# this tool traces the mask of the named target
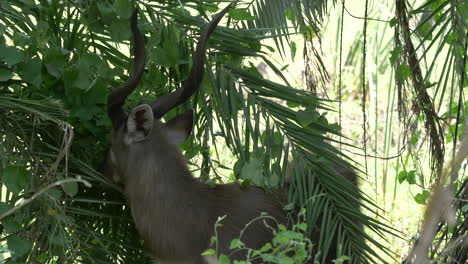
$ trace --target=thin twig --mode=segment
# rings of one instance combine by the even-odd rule
[[[74,182],[78,182],[83,183],[86,187],[90,188],[92,185],[87,181],[80,178],[82,177],[76,177],[78,178],[73,178],[61,180],[55,182],[42,189],[29,198],[24,199],[21,203],[10,209],[0,215],[0,220],[12,214],[16,211],[28,204],[52,188],[64,184]]]

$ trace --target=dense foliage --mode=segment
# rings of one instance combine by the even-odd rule
[[[148,61],[142,84],[127,102],[130,107],[178,88],[189,72],[196,37],[215,12],[227,4],[221,1],[35,0],[0,1],[0,181],[2,185],[0,192],[0,248],[7,263],[149,263],[118,186],[101,175],[109,141],[110,122],[106,114],[106,98],[110,90],[125,80],[132,65],[129,20],[135,4],[140,10],[139,27],[146,37]],[[326,253],[330,243],[338,242],[340,260],[355,263],[385,262],[391,254],[379,240],[390,228],[372,217],[378,214],[372,201],[338,173],[337,169],[351,167],[367,173],[367,162],[358,166],[340,151],[342,146],[356,152],[360,149],[342,137],[340,124],[334,123],[325,115],[333,109],[333,101],[318,97],[316,91],[329,81],[326,68],[314,44],[319,41],[323,20],[332,1],[294,0],[241,0],[237,4],[210,39],[203,85],[192,100],[169,113],[168,118],[189,108],[196,110],[196,127],[192,137],[181,147],[196,176],[207,183],[237,181],[269,188],[279,188],[287,175],[291,181],[288,209],[306,207],[304,220],[310,228],[321,222],[320,240],[300,248],[309,254],[309,246]],[[394,29],[394,45],[386,45],[388,56],[381,65],[394,70],[393,94],[398,96],[399,116],[407,136],[400,138],[407,152],[400,157],[403,166],[395,180],[425,187],[415,199],[424,205],[430,194],[419,155],[423,146],[430,150],[431,183],[437,182],[447,155],[443,145],[451,144],[454,151],[461,133],[467,105],[462,90],[467,86],[467,3],[462,1],[429,0],[413,10],[403,0],[396,0],[394,19],[384,22]],[[290,38],[291,33],[299,33],[307,44],[303,52],[307,62],[315,68],[307,73],[307,87],[293,87],[283,74],[287,69],[269,56],[275,53],[294,60],[297,45]],[[445,253],[441,248],[467,231],[462,228],[467,206],[458,200],[459,223],[455,231],[442,220],[438,229],[442,232],[432,254]],[[364,23],[364,41],[357,44],[345,63],[359,65],[363,70],[359,78],[364,110],[367,99],[366,60],[366,23]],[[291,230],[280,229],[277,235],[287,234],[304,242],[307,231],[300,222]],[[280,239],[274,250],[269,248],[262,253],[271,257],[289,257],[282,250],[291,248]],[[363,147],[367,158],[368,130],[366,116],[363,109]],[[432,71],[439,54],[446,54],[445,67],[440,71]],[[425,17],[420,20],[415,30],[410,32],[409,16],[421,16]],[[271,70],[277,82],[256,67],[260,61]],[[342,67],[341,55],[337,71],[340,103]],[[459,186],[458,197],[465,197],[466,183]],[[426,50],[437,45],[436,57],[430,57]],[[363,214],[357,209],[358,200],[362,205]],[[366,0],[364,22],[368,18]],[[360,225],[366,226],[369,232],[365,234]],[[447,105],[448,109],[442,114],[440,108]],[[339,241],[331,241],[335,233]],[[422,67],[422,57],[428,65]],[[286,261],[301,262],[301,258]],[[233,246],[243,247],[240,241]]]

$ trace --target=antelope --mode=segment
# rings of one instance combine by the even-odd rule
[[[188,100],[201,84],[204,70],[204,57],[208,39],[228,10],[229,6],[214,16],[200,35],[194,55],[192,68],[182,87],[147,104],[141,104],[128,113],[123,108],[126,99],[137,86],[144,72],[146,56],[144,39],[137,26],[137,10],[131,16],[131,28],[134,44],[134,69],[125,83],[111,92],[108,97],[108,115],[112,123],[111,142],[108,160],[113,179],[123,185],[123,192],[130,208],[133,220],[149,254],[163,263],[192,263],[196,264],[213,263],[213,258],[200,255],[210,247],[210,240],[214,233],[214,226],[219,216],[226,216],[218,230],[218,253],[230,255],[229,246],[232,239],[239,237],[240,231],[263,211],[280,223],[286,223],[286,214],[282,208],[287,199],[285,191],[273,194],[254,186],[241,187],[238,183],[218,184],[213,187],[203,183],[194,178],[188,168],[187,163],[177,145],[182,142],[190,135],[193,124],[193,112],[189,111],[179,115],[164,123],[161,119],[169,110]],[[272,239],[272,231],[260,220],[249,225],[242,237],[242,241],[248,248],[259,248]],[[237,252],[229,256],[233,259],[242,259],[244,252]]]

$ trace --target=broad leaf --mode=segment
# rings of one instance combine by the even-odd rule
[[[29,182],[29,173],[24,167],[16,166],[9,166],[4,168],[2,173],[3,177],[3,182],[9,191],[10,191],[15,194],[19,194],[21,191],[25,189]]]

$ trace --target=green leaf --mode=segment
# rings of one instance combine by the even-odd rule
[[[128,20],[124,20],[117,19],[113,20],[111,25],[110,28],[110,34],[113,41],[119,42],[130,39],[131,35],[131,33],[129,29],[129,25]]]
[[[71,197],[75,196],[78,192],[78,183],[76,182],[70,182],[62,185],[62,187],[65,193]]]
[[[449,34],[445,36],[445,41],[448,45],[452,45],[453,43],[458,41],[459,37],[458,39],[458,34],[456,32],[453,32],[449,33]]]
[[[290,41],[289,46],[290,44],[291,58],[292,59],[294,60],[296,54],[297,48],[296,43],[294,41]]]
[[[241,173],[242,169],[244,166],[244,161],[241,159],[240,159],[236,161],[233,167],[233,172],[235,176],[240,178]]]
[[[287,103],[286,103],[289,108],[296,108],[301,106],[301,104],[299,103],[287,101]]]
[[[251,157],[251,158],[247,163],[246,162],[242,168],[240,175],[241,178],[249,180],[258,186],[263,186],[264,182],[264,179],[262,169],[262,162],[256,157]]]
[[[26,62],[21,63],[19,74],[22,79],[27,82],[28,82],[37,87],[39,87],[42,82],[42,76],[41,72],[42,68],[42,61],[37,57],[34,58]]]
[[[408,172],[406,179],[407,180],[409,184],[416,184],[416,171],[414,170],[410,170],[412,171]]]
[[[90,74],[87,74],[89,73],[83,71],[79,71],[77,76],[73,84],[73,86],[85,91],[91,88],[92,81],[90,78]]]
[[[17,32],[15,31],[12,38],[15,46],[24,47],[31,45],[32,41],[30,36],[21,32]]]
[[[17,64],[22,61],[23,57],[23,55],[22,51],[21,51],[15,47],[4,46],[0,46],[0,60],[5,62],[8,66],[12,66]]]
[[[263,131],[261,135],[261,139],[264,144],[275,146],[279,146],[282,145],[282,134],[276,131],[268,135],[266,131]]]
[[[430,21],[426,21],[424,24],[420,25],[418,25],[416,29],[416,33],[419,37],[424,38],[426,38],[423,40],[431,40],[433,39],[431,29],[432,31],[432,25],[428,22]]]
[[[4,202],[0,202],[0,215],[13,208],[12,206]]]
[[[333,124],[329,124],[329,128],[334,131],[339,132],[341,131],[341,126],[337,123],[331,123]]]
[[[59,200],[62,197],[63,193],[60,189],[56,188],[54,188],[47,191],[47,195],[48,195],[53,199]]]
[[[292,240],[301,240],[304,238],[303,234],[295,232],[290,230],[285,230],[287,231],[282,231],[277,234],[273,239],[273,244],[276,245],[288,245],[291,241]]]
[[[272,46],[263,44],[263,47],[265,47],[271,52],[275,52],[275,50]]]
[[[270,250],[271,248],[272,250],[272,245],[271,243],[267,243],[258,251],[262,252],[266,252]]]
[[[425,190],[421,193],[416,194],[414,198],[416,202],[417,203],[423,205],[425,205],[427,202],[428,197],[429,199],[430,193],[430,192],[426,190]]]
[[[403,82],[411,75],[411,71],[409,66],[406,64],[402,64],[397,67],[397,79],[399,82]]]
[[[263,261],[262,263],[279,263],[279,262],[276,256],[275,255],[271,255],[270,254],[266,255],[263,255],[261,256]]]
[[[58,47],[53,47],[48,49],[44,55],[44,57],[43,61],[48,73],[53,76],[57,78],[60,78],[63,74],[65,67],[66,62],[65,51]]]
[[[390,27],[393,27],[398,24],[398,20],[395,16],[394,18],[392,18],[389,22]]]
[[[249,264],[251,263],[244,260],[235,260],[234,259],[233,264]]]
[[[285,15],[288,20],[292,20],[291,21],[296,19],[297,17],[297,15],[293,14],[293,10],[292,12],[291,8],[287,8],[285,12]]]
[[[130,18],[132,14],[133,10],[133,8],[128,0],[116,0],[114,3],[114,7],[117,13],[121,18],[126,19]]]
[[[102,20],[107,18],[107,16],[105,16],[105,12],[102,14],[100,13],[101,9],[99,9],[99,5],[97,8],[88,8],[82,17],[82,22],[86,25],[87,25],[90,31],[98,32],[99,33],[105,33],[104,30],[103,22]],[[114,15],[114,20],[116,20],[116,18]],[[110,22],[105,25],[111,24]],[[104,1],[100,1],[98,2],[102,2]]]
[[[94,105],[77,105],[71,109],[70,114],[72,116],[77,117],[82,121],[89,121],[93,119],[98,113],[102,112],[102,109]]]
[[[294,264],[294,260],[290,257],[282,255],[283,256],[279,256],[278,261],[278,263],[285,264]]]
[[[98,73],[105,70],[102,69],[107,67],[103,64],[101,58],[97,55],[93,53],[85,53],[80,55],[80,59],[76,65],[77,68],[71,67],[66,70],[64,76],[65,81],[65,85],[68,89],[74,87],[87,91],[93,87],[98,79]],[[78,92],[82,95],[82,90]]]
[[[244,69],[249,73],[259,78],[262,78],[262,75],[255,65],[251,62],[249,62],[249,67],[245,67]]]
[[[207,4],[202,4],[202,10],[207,11],[213,13],[218,11],[219,9],[215,4],[205,3]]]
[[[218,259],[218,264],[230,264],[230,260],[226,255],[222,254],[221,254]]]
[[[410,137],[410,142],[412,145],[416,145],[420,137],[421,133],[421,131],[417,131],[415,134]]]
[[[455,137],[455,132],[457,128],[457,125],[455,124],[450,124],[448,128],[449,131],[448,132],[446,136],[446,140],[448,144],[449,143],[452,142],[454,135]],[[458,131],[458,132],[460,135],[462,131]],[[464,123],[459,123],[462,124]]]
[[[174,36],[165,39],[162,43],[162,47],[156,46],[152,51],[152,56],[156,64],[162,66],[167,67],[171,67],[175,66],[179,64],[185,64],[189,62],[180,60],[181,56],[180,57],[179,47],[177,41]]]
[[[13,255],[18,256],[22,256],[28,253],[32,248],[32,242],[26,239],[18,237],[19,236],[13,235],[7,238],[7,245],[9,249],[13,252]]]
[[[261,50],[262,45],[261,44],[260,40],[252,40],[247,43],[247,45],[248,47],[257,52],[260,52]]]
[[[16,166],[8,166],[3,169],[3,182],[9,191],[17,195],[18,194],[23,190],[25,189],[29,181],[29,174],[24,167]]]
[[[286,211],[289,211],[294,209],[295,208],[295,204],[292,202],[287,204],[282,208]]]
[[[406,180],[407,174],[407,172],[408,171],[404,170],[400,172],[397,177],[400,184]]]
[[[106,88],[105,84],[98,80],[98,81],[85,95],[85,101],[90,104],[105,104],[107,101],[107,97],[108,91]]]
[[[310,108],[306,108],[305,110],[300,110],[296,112],[296,118],[298,122],[302,127],[306,127],[315,121],[317,121],[320,116],[320,114],[316,111]]]
[[[97,7],[99,11],[99,12],[104,19],[107,20],[108,17],[113,16],[114,16],[115,19],[115,14],[114,10],[116,9],[115,6],[118,5],[117,1],[114,2],[114,8],[111,7],[107,1],[98,1],[97,3]]]
[[[309,244],[302,244],[295,248],[295,255],[293,256],[294,258],[295,263],[304,263],[306,259],[308,256],[308,250],[306,249],[308,245]]]
[[[209,249],[205,251],[200,255],[204,256],[209,255],[215,255],[216,253],[217,252],[213,249]]]
[[[235,249],[240,248],[244,246],[244,244],[241,240],[236,238],[237,239],[233,239],[230,244],[230,249]]]
[[[12,78],[13,74],[9,69],[1,68],[0,69],[0,82],[3,81],[7,81]]]
[[[390,55],[391,55],[389,59],[391,64],[391,65],[395,65],[399,58],[401,53],[402,48],[400,47],[402,46],[398,46],[396,47],[392,50],[390,51]]]
[[[249,13],[249,12],[244,9],[234,9],[229,11],[230,16],[235,20],[249,20],[251,21],[256,19],[257,18]]]
[[[304,231],[308,230],[307,229],[307,224],[305,223],[301,223],[296,226],[301,230]]]
[[[278,186],[280,182],[280,178],[277,173],[272,173],[268,178],[268,184],[266,184],[270,187],[278,187]]]
[[[304,31],[304,38],[307,40],[311,40],[317,36],[317,35],[313,27],[309,25],[309,26],[306,27]]]
[[[1,220],[1,222],[6,232],[10,233],[14,233],[19,231],[21,230],[21,226],[17,221],[14,216],[12,216],[10,215]]]
[[[42,254],[36,257],[36,260],[40,263],[45,263],[48,258],[47,254],[45,253]]]
[[[81,54],[80,59],[78,64],[78,68],[83,71],[92,72],[95,70],[99,70],[100,69],[102,64],[103,64],[101,57],[94,53],[83,53],[85,54]]]
[[[42,49],[47,49],[49,40],[53,35],[49,33],[50,27],[53,24],[49,24],[46,20],[41,20],[39,21],[38,21],[36,26],[34,30],[29,32],[29,34],[32,38],[36,47]]]
[[[317,120],[317,123],[324,127],[329,127],[328,119],[323,115],[320,115]]]

